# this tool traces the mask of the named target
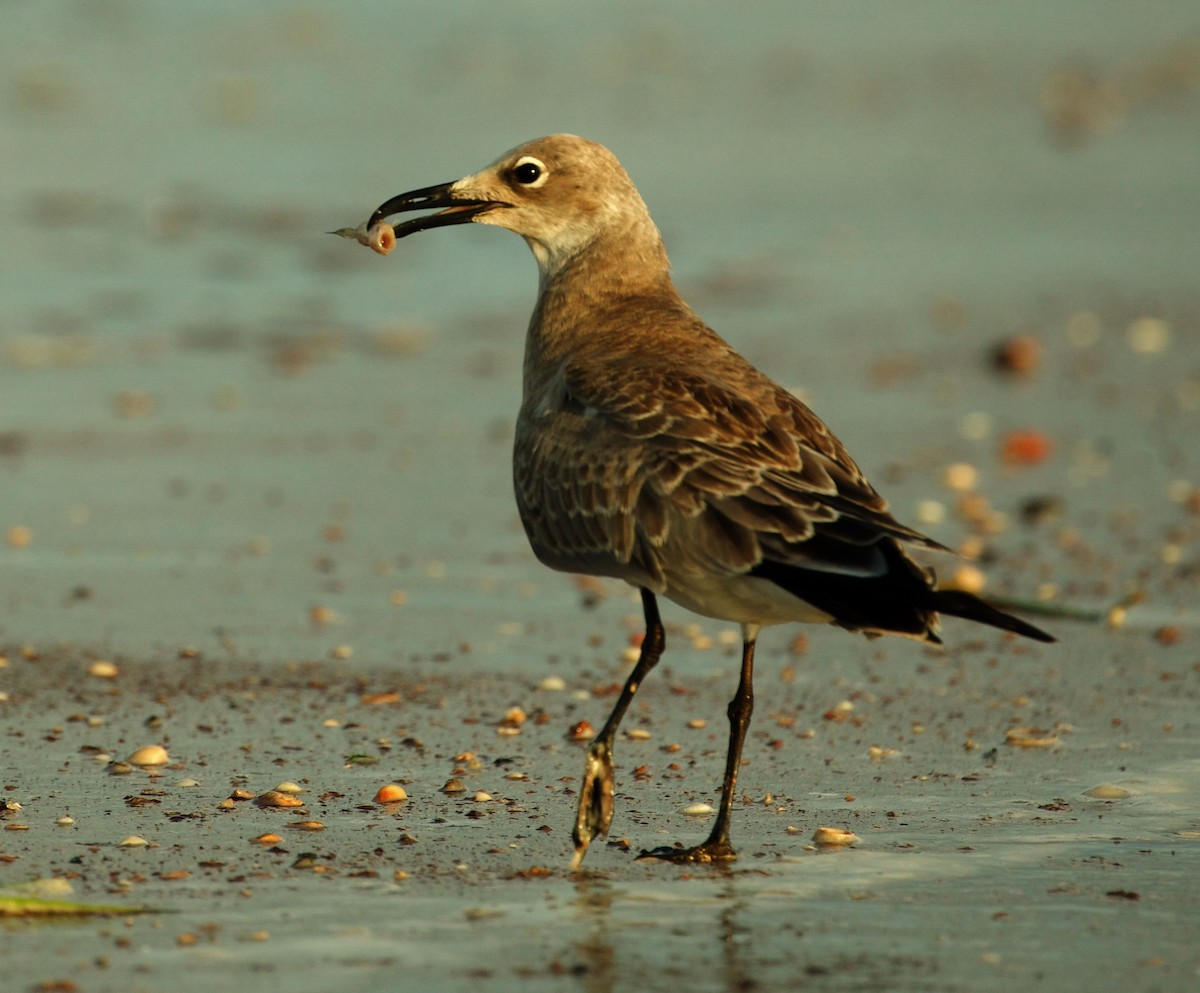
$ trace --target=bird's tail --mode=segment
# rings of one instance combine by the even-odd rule
[[[1037,627],[1019,619],[992,606],[976,596],[961,590],[941,589],[934,591],[932,595],[934,609],[941,613],[964,618],[1008,631],[1042,642],[1055,642],[1055,638]]]

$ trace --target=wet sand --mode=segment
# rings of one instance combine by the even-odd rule
[[[942,3],[867,19],[810,8],[741,18],[706,4],[676,16],[616,4],[585,15],[529,4],[500,26],[467,2],[422,25],[383,6],[167,11],[136,4],[7,11],[0,116],[0,384],[2,784],[0,886],[62,876],[81,900],[157,908],[151,915],[5,926],[0,953],[14,990],[70,981],[81,992],[211,988],[668,989],[1183,989],[1196,981],[1200,847],[1200,551],[1200,330],[1196,289],[1200,24],[1188,4],[1099,5],[1085,28],[1069,4],[952,16]],[[534,266],[518,240],[494,231],[437,231],[403,242],[387,260],[322,233],[355,222],[396,191],[458,177],[524,138],[569,129],[606,142],[629,168],[664,232],[684,297],[747,355],[807,398],[841,436],[904,520],[977,553],[991,593],[1092,611],[1102,620],[1041,619],[1062,641],[1034,647],[948,620],[944,652],[817,628],[767,632],[733,835],[743,859],[730,868],[688,870],[634,860],[639,849],[702,838],[707,825],[679,809],[715,799],[736,665],[732,630],[667,607],[668,654],[635,703],[618,746],[618,805],[611,845],[595,845],[578,877],[566,871],[580,752],[570,727],[604,719],[640,618],[631,591],[548,573],[529,554],[510,495],[508,456]],[[259,795],[284,780],[304,787],[300,809],[220,804],[237,788]],[[1025,334],[1041,349],[1027,374],[996,368],[994,347]],[[105,762],[164,743],[172,765],[114,776]],[[1012,431],[1034,430],[1051,451],[1027,465],[1005,442]],[[854,848],[816,852],[808,841],[822,824],[855,832]],[[955,462],[975,467],[972,501],[944,481]],[[410,798],[392,810],[371,801],[383,783],[402,782]],[[115,679],[87,675],[94,660],[115,662]],[[1021,728],[1043,748],[1006,743]]]

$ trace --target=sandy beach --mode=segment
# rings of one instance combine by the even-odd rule
[[[446,3],[435,14],[379,2],[188,6],[118,2],[6,5],[0,49],[0,727],[0,890],[51,879],[47,893],[127,912],[62,920],[6,919],[0,938],[6,982],[18,991],[411,990],[1180,990],[1198,981],[1200,914],[1200,301],[1200,17],[1189,3],[1045,5],[716,5]],[[515,513],[508,465],[536,267],[518,238],[493,230],[432,231],[404,241],[385,259],[325,232],[358,223],[392,194],[464,176],[524,139],[563,130],[604,142],[622,159],[662,229],[682,294],[730,343],[813,406],[846,443],[901,518],[965,554],[928,561],[1002,601],[1031,604],[1060,642],[1044,647],[947,619],[944,651],[827,628],[773,628],[759,642],[758,698],[732,828],[742,859],[721,869],[637,861],[641,849],[702,839],[710,822],[683,809],[717,800],[738,631],[665,605],[668,648],[617,740],[617,818],[577,875],[568,870],[582,748],[571,729],[602,722],[627,671],[641,616],[633,589],[548,572],[533,559]],[[858,835],[849,848],[812,844],[823,825]],[[165,746],[166,765],[121,766],[146,745]],[[261,799],[282,782],[298,804],[279,808]],[[408,793],[398,805],[373,799],[390,782]]]

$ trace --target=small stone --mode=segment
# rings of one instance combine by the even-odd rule
[[[519,728],[527,721],[527,713],[519,706],[513,706],[506,711],[500,722],[500,727],[515,728]]]
[[[132,753],[126,761],[132,765],[145,767],[162,766],[168,764],[170,759],[166,749],[158,744],[141,747]]]
[[[1018,375],[1028,375],[1036,371],[1042,360],[1042,345],[1033,335],[1017,335],[995,346],[992,356],[992,365],[999,372]]]
[[[1004,463],[1014,466],[1026,466],[1039,464],[1047,460],[1052,453],[1053,446],[1049,437],[1040,431],[1032,430],[1011,431],[1004,437],[1001,448],[1001,457]]]
[[[116,677],[119,673],[119,669],[113,662],[104,660],[96,660],[91,663],[88,668],[88,675],[95,678],[112,679]]]
[[[815,845],[822,847],[846,847],[854,844],[859,840],[857,836],[851,832],[839,828],[819,827],[814,834],[812,840]]]
[[[1100,784],[1084,791],[1083,795],[1093,799],[1104,800],[1113,800],[1128,799],[1134,795],[1132,791],[1114,784]]]
[[[1126,336],[1129,347],[1134,353],[1146,355],[1156,354],[1165,350],[1169,344],[1171,335],[1170,325],[1164,320],[1151,317],[1142,317],[1132,322],[1127,329]]]
[[[939,524],[945,519],[946,507],[940,500],[926,499],[918,502],[915,509],[915,516],[918,523],[925,526],[935,525]]]
[[[1056,746],[1059,740],[1057,734],[1044,729],[1028,727],[1019,727],[1008,730],[1005,736],[1005,743],[1015,747],[1032,748],[1048,748]]]
[[[407,799],[408,795],[404,788],[397,784],[391,783],[380,787],[375,795],[374,799],[375,803],[384,804],[396,803]]]
[[[268,808],[292,808],[302,806],[304,802],[296,796],[275,790],[269,790],[257,797],[256,802],[258,806]]]
[[[715,809],[710,804],[703,802],[698,802],[685,805],[679,808],[679,813],[693,817],[704,817],[709,816],[715,813]]]
[[[34,537],[32,529],[26,526],[20,525],[16,525],[9,528],[6,538],[8,544],[11,548],[18,549],[28,547],[32,542]]]
[[[983,592],[986,585],[986,575],[977,567],[970,565],[960,565],[954,571],[947,585],[952,589],[972,593],[977,595]]]
[[[978,483],[978,471],[973,465],[963,462],[957,462],[946,466],[942,474],[942,481],[948,489],[958,492],[964,492],[974,489]]]

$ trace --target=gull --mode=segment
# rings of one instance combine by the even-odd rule
[[[739,685],[727,709],[730,730],[720,805],[709,837],[698,845],[659,848],[641,855],[679,863],[721,862],[737,858],[730,840],[731,807],[752,709],[754,649],[762,627],[795,622],[828,623],[872,636],[894,634],[939,644],[939,614],[957,616],[1047,643],[1052,636],[964,591],[937,588],[933,572],[911,559],[905,546],[949,550],[896,520],[837,437],[808,407],[749,363],[691,310],[672,283],[664,244],[642,198],[616,157],[604,145],[561,133],[527,142],[466,178],[401,194],[384,202],[359,229],[339,231],[387,254],[401,237],[432,228],[471,222],[505,228],[525,238],[539,266],[539,290],[525,341],[522,399],[514,439],[513,474],[518,512],[535,555],[551,569],[623,580],[640,590],[646,628],[638,658],[607,721],[588,747],[573,832],[575,869],[593,840],[607,835],[613,816],[615,735],[633,697],[664,651],[665,633],[657,602],[661,596],[700,615],[740,625],[743,642]],[[435,211],[392,226],[386,218],[416,209]]]

